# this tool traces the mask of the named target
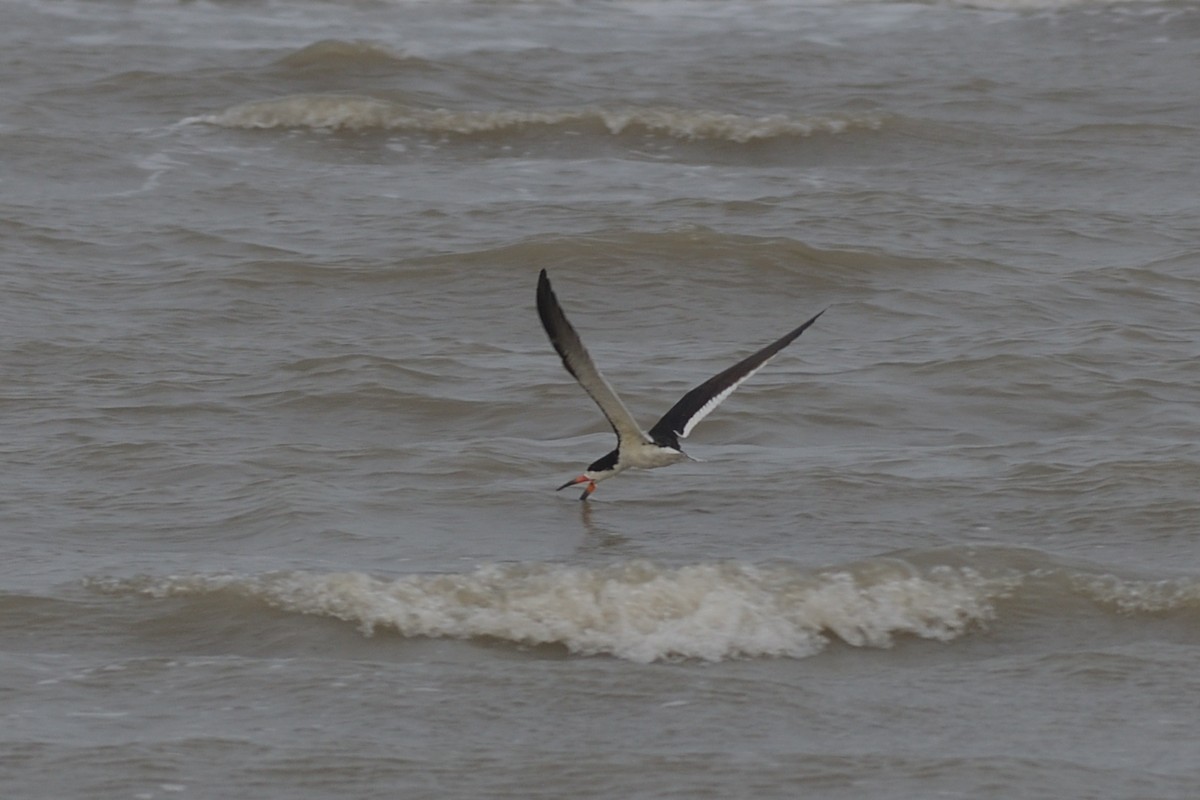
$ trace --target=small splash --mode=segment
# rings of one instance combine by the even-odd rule
[[[763,567],[741,563],[714,563],[669,567],[637,561],[597,568],[555,564],[491,564],[462,574],[420,574],[388,579],[357,572],[327,573],[291,572],[252,576],[225,575],[93,580],[91,587],[104,592],[162,597],[232,594],[256,600],[283,611],[337,618],[356,625],[365,635],[391,631],[405,637],[490,638],[527,646],[558,645],[579,656],[605,654],[641,663],[680,658],[714,661],[742,657],[782,656],[801,658],[819,653],[833,638],[860,647],[889,647],[899,635],[948,641],[993,617],[993,602],[1013,588],[1010,580],[985,578],[968,567],[942,567],[921,571],[911,565],[887,562],[814,573],[791,567]]]
[[[298,95],[289,97],[246,103],[215,113],[188,118],[183,123],[200,123],[229,128],[258,129],[293,128],[357,132],[377,131],[459,135],[590,128],[615,136],[638,131],[685,140],[720,140],[742,144],[756,140],[843,133],[853,129],[879,129],[883,120],[876,116],[848,117],[823,116],[801,117],[774,115],[757,117],[711,111],[663,107],[610,109],[594,107],[535,110],[458,110],[421,108],[371,97],[352,95]]]

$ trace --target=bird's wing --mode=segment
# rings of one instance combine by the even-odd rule
[[[615,391],[597,368],[575,330],[566,317],[552,289],[544,268],[540,273],[537,289],[537,309],[544,328],[551,342],[560,356],[565,367],[592,398],[608,420],[620,442],[635,441],[645,441],[647,437]]]
[[[648,432],[655,442],[677,446],[677,438],[686,438],[695,426],[710,413],[740,385],[754,374],[774,356],[798,337],[823,314],[823,310],[792,331],[731,367],[712,377],[683,396]]]

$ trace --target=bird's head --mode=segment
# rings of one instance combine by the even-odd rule
[[[604,480],[620,472],[623,468],[618,464],[619,458],[619,451],[615,449],[591,464],[582,474],[558,487],[558,491],[576,485],[586,483],[587,485],[580,499],[585,501],[595,489],[598,481]]]

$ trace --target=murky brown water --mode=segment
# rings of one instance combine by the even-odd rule
[[[26,1],[5,5],[0,33],[0,207],[6,479],[0,484],[0,795],[25,798],[456,797],[1187,798],[1200,782],[1197,716],[1200,255],[1196,192],[1198,8],[1183,3],[968,4],[675,2],[86,3]],[[588,505],[553,489],[613,446],[602,417],[558,362],[532,307],[542,267],[605,373],[648,426],[689,388],[828,306],[820,321],[702,423],[686,443],[696,462],[606,481]]]

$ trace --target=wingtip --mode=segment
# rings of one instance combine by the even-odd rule
[[[828,306],[817,313],[804,323],[797,329],[797,335],[806,330],[816,322],[825,312],[829,310]]]
[[[540,271],[536,292],[536,305],[544,326],[553,341],[554,336],[550,319],[557,304],[545,268]]]
[[[553,299],[554,295],[548,276],[547,269],[540,269],[536,294],[538,299],[539,307],[543,305],[554,305]]]

